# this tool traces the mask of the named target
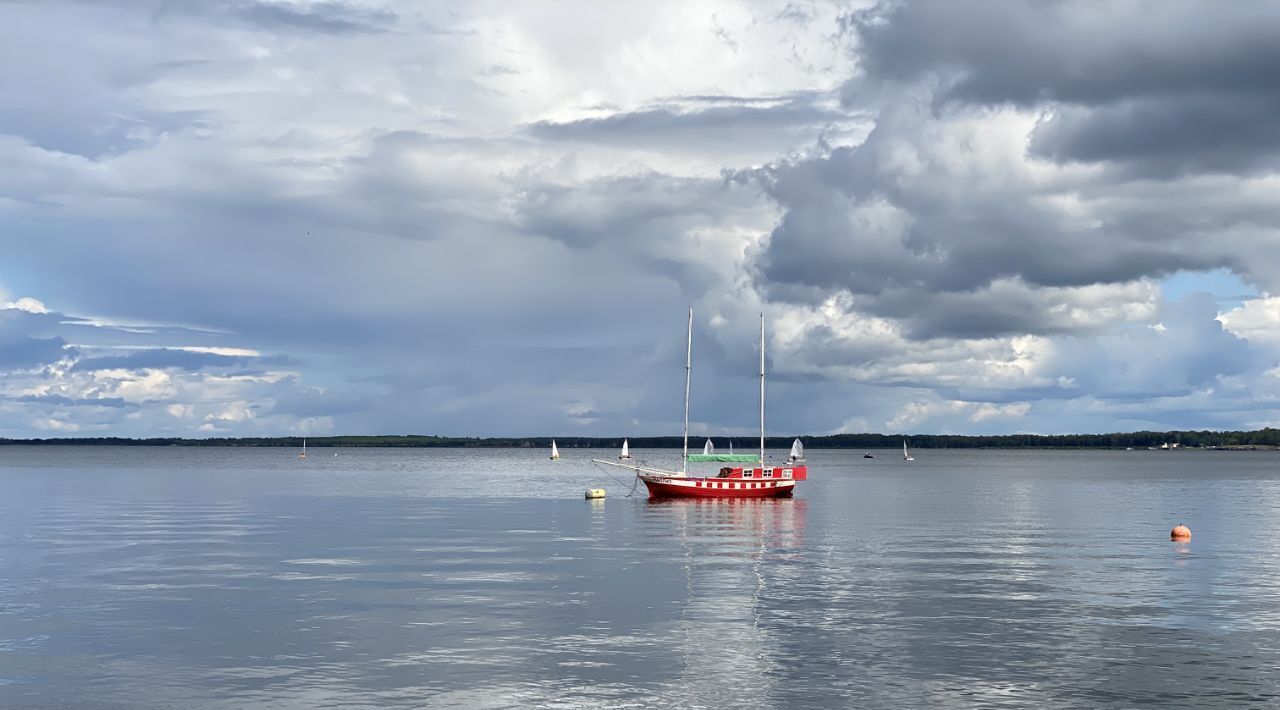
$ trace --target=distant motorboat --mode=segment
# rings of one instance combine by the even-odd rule
[[[630,456],[629,449],[628,440],[624,439],[622,445],[620,454],[618,458],[623,460],[627,460],[631,459],[631,454]]]
[[[555,441],[554,438],[551,442],[551,449],[550,460],[557,460],[561,458],[560,454]]]
[[[905,461],[914,461],[914,457],[909,453],[906,440],[904,438],[903,445],[903,457]]]
[[[865,453],[863,457],[865,459],[872,459],[875,457],[869,453]]]

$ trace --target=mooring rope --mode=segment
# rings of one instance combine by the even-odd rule
[[[593,466],[602,472],[620,486],[626,486],[625,482],[618,479],[609,471],[604,467],[597,463],[593,463]],[[632,485],[630,491],[623,497],[632,497],[637,489],[640,479],[638,475],[633,477]]]

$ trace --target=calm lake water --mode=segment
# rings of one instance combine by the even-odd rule
[[[425,707],[447,708],[1194,707],[1280,704],[1280,454],[1272,452],[915,451],[917,462],[904,463],[899,452],[809,451],[811,478],[791,500],[652,503],[589,464],[590,451],[567,449],[559,463],[534,450],[313,450],[306,461],[283,449],[0,448],[0,707],[210,708]],[[1168,530],[1181,521],[1194,531],[1189,544],[1171,544]],[[582,490],[601,485],[610,491],[606,501],[583,501]],[[653,463],[671,462],[673,452],[636,452]]]

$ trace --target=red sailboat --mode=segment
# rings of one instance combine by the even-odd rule
[[[684,413],[684,432],[683,463],[679,472],[637,464],[620,464],[612,461],[594,460],[595,463],[629,469],[646,485],[652,498],[690,497],[695,498],[763,498],[792,496],[797,481],[807,480],[807,473],[800,439],[794,441],[790,455],[784,464],[770,466],[765,463],[765,439],[764,414],[765,390],[764,319],[762,313],[760,324],[760,448],[758,454],[718,454],[708,445],[702,454],[689,454],[688,442],[689,395],[692,347],[692,309],[689,310]],[[687,465],[714,462],[736,464],[722,467],[713,475],[690,474]]]

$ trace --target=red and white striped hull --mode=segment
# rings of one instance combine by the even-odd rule
[[[684,477],[644,474],[638,476],[644,482],[650,493],[650,498],[756,498],[787,497],[793,494],[796,480],[792,479],[776,479],[756,480],[737,478],[709,477]]]

